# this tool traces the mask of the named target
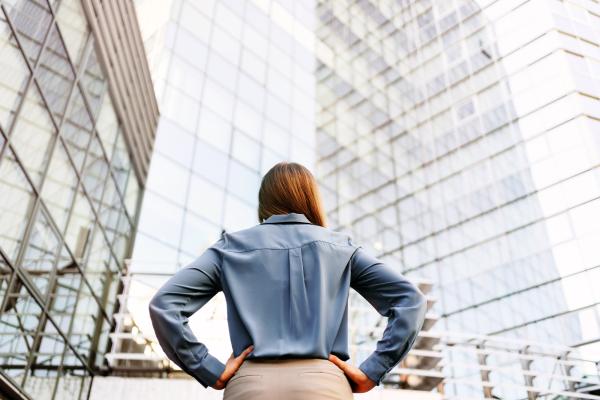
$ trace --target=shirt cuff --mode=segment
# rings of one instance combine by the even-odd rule
[[[225,369],[225,365],[220,360],[213,356],[208,352],[203,359],[199,367],[190,370],[190,372],[195,379],[205,387],[213,386],[223,373]]]
[[[358,368],[369,377],[372,381],[376,382],[376,385],[379,385],[385,376],[393,367],[387,367],[380,362],[376,354],[372,354],[360,364]]]

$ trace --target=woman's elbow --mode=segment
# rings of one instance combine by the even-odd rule
[[[151,319],[153,319],[159,316],[163,315],[166,309],[166,304],[161,292],[157,292],[151,299],[148,304],[148,311],[150,315]]]
[[[427,310],[427,297],[422,292],[419,288],[413,285],[412,287],[411,298],[412,308],[414,311],[415,320],[415,324],[418,330],[420,330],[422,324],[423,324]]]

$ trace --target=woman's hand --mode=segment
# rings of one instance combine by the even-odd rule
[[[336,364],[345,374],[349,381],[352,388],[352,393],[362,393],[367,392],[376,386],[376,382],[372,381],[362,370],[347,363],[336,356],[332,354],[329,355],[329,360]]]
[[[224,372],[222,374],[215,384],[211,386],[213,388],[217,390],[221,390],[225,388],[229,380],[237,371],[241,365],[248,354],[254,349],[253,344],[244,350],[238,357],[234,357],[233,351],[226,363]]]

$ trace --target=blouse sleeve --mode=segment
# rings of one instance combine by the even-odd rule
[[[223,237],[188,265],[181,269],[166,282],[151,299],[149,303],[149,313],[158,341],[168,358],[205,387],[214,385],[225,369],[225,365],[210,353],[205,345],[197,340],[188,323],[188,318],[207,303],[215,294],[222,290],[221,283],[221,254],[218,249],[223,243]]]
[[[376,343],[376,350],[357,367],[379,385],[386,374],[404,358],[412,346],[424,322],[426,310],[426,298],[420,290],[403,276],[400,272],[371,255],[359,246],[351,258],[351,286],[373,306],[379,314],[388,318],[387,325],[380,340]]]

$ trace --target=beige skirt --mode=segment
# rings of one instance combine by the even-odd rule
[[[282,399],[291,400],[321,399],[342,400],[354,399],[350,384],[343,371],[331,361],[324,359],[312,358],[308,359],[246,359],[225,386],[223,400],[278,400]]]

